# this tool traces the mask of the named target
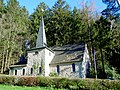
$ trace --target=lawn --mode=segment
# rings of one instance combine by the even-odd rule
[[[38,87],[32,87],[20,86],[6,85],[0,84],[0,90],[65,90],[63,89],[56,89],[49,87],[42,87],[36,86]]]

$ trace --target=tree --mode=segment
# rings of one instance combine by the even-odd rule
[[[72,21],[71,18],[72,20],[71,16],[71,12],[67,9],[69,9],[69,5],[67,5],[65,1],[59,0],[54,4],[54,5],[51,10],[52,10],[52,14],[50,19],[49,17],[50,21],[49,19],[49,24],[46,25],[46,26],[48,29],[47,33],[48,37],[48,41],[52,41],[49,43],[47,43],[51,46],[58,45],[63,45],[69,43],[70,38],[69,40],[70,36],[71,38],[71,22],[69,21]]]
[[[18,60],[18,54],[19,52],[22,48],[25,37],[25,35],[27,32],[28,27],[29,23],[28,21],[29,21],[27,12],[26,12],[25,8],[21,8],[19,5],[19,3],[15,0],[9,0],[7,3],[6,10],[5,8],[6,12],[3,14],[2,14],[1,25],[1,30],[2,36],[1,34],[2,46],[1,44],[2,49],[0,50],[2,53],[1,52],[2,58],[1,73],[5,72],[9,67],[12,64],[16,63]],[[3,12],[5,10],[1,11]]]
[[[120,69],[119,65],[120,59],[120,29],[119,31],[120,28],[119,23],[120,25],[120,20],[118,17],[117,20],[116,18],[113,26],[115,27],[112,29],[113,34],[112,32],[113,36],[113,43],[111,47],[106,50],[111,54],[108,55],[107,53],[108,58],[109,56],[109,61],[110,65],[116,68],[119,73],[120,73]]]
[[[103,77],[106,78],[105,75],[105,69],[104,65],[105,59],[107,60],[109,58],[106,58],[105,57],[105,49],[109,47],[110,47],[110,46],[112,42],[112,32],[110,28],[111,24],[108,20],[103,17],[100,17],[100,19],[96,21],[95,25],[96,29],[94,30],[98,30],[94,32],[96,32],[95,38],[94,36],[95,42],[95,48],[100,51],[101,58],[102,64],[102,69]]]

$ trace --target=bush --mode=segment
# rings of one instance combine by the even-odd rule
[[[14,84],[15,82],[14,83],[15,77],[11,76],[6,76],[2,75],[1,77],[0,75],[0,83],[3,84]]]
[[[36,77],[18,77],[16,84],[16,85],[23,86],[38,86],[38,81]]]
[[[78,83],[78,79],[69,79],[68,82],[68,88],[71,90],[77,90],[75,89],[79,90]]]
[[[54,83],[56,88],[68,88],[68,79],[67,78],[63,78],[59,77],[60,78],[53,78]]]
[[[51,72],[49,76],[52,77],[58,77],[59,76],[58,73],[54,72]]]
[[[39,86],[45,86],[50,87],[54,87],[54,83],[52,79],[50,77],[46,77],[41,76],[37,77],[37,78]]]
[[[6,76],[2,75],[2,77],[0,74],[0,84],[9,84],[23,86],[41,86],[59,88],[65,88],[71,90],[120,90],[120,80],[113,80],[97,79],[98,80],[94,79],[73,79],[58,77],[52,77],[54,78],[49,77],[45,77],[41,76],[37,77],[23,76],[25,77],[21,76],[22,77],[18,76]]]

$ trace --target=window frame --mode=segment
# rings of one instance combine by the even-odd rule
[[[57,67],[57,73],[60,74],[60,65],[55,66]]]
[[[76,72],[75,63],[72,63],[72,72]]]
[[[39,74],[42,74],[42,67],[39,67]]]
[[[15,75],[17,75],[17,70],[15,68]]]
[[[25,75],[25,69],[23,69],[23,75]]]
[[[33,68],[30,69],[30,73],[32,76],[33,72]]]

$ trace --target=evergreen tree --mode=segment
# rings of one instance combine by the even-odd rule
[[[105,61],[109,59],[104,57],[106,57],[105,54],[106,56],[105,51],[109,46],[110,48],[110,46],[112,42],[112,32],[110,28],[111,24],[108,20],[103,17],[100,18],[100,19],[96,21],[95,25],[96,29],[94,29],[98,31],[95,31],[95,38],[94,36],[96,50],[98,50],[101,58],[102,59],[98,58],[101,60],[102,64],[102,71],[101,76],[104,78],[106,78],[105,71],[105,67],[104,63],[108,61]]]
[[[21,8],[18,2],[16,1],[18,0],[9,0],[7,3],[6,9],[4,10],[2,10],[2,12],[6,12],[2,14],[1,25],[0,23],[1,27],[1,37],[3,38],[0,38],[2,41],[2,46],[1,44],[2,49],[0,49],[2,57],[1,66],[1,73],[5,72],[9,67],[10,65],[15,63],[19,60],[18,57],[19,51],[23,48],[22,46],[24,45],[22,45],[24,41],[25,37],[24,35],[28,32],[27,31],[29,23],[28,21],[29,21],[27,12],[26,12],[25,8]]]

